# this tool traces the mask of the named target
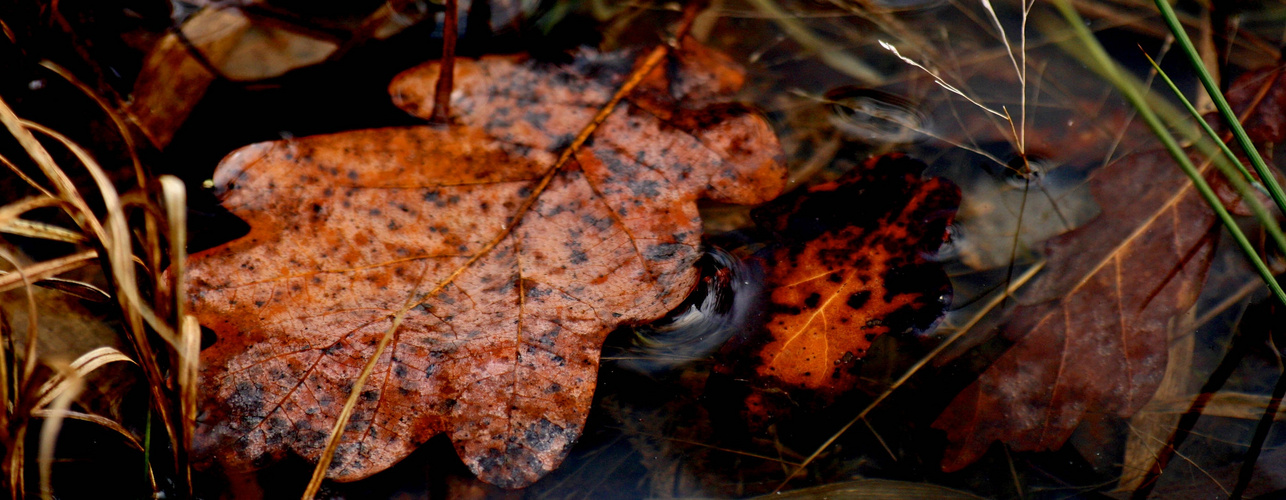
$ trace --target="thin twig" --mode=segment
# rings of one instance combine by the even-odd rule
[[[1277,330],[1281,327],[1274,321],[1270,321],[1268,342],[1277,356],[1279,377],[1274,387],[1271,398],[1254,432],[1246,454],[1241,465],[1236,484],[1230,496],[1230,500],[1239,500],[1245,493],[1253,477],[1255,465],[1261,454],[1267,437],[1274,423],[1277,410],[1286,394],[1286,366],[1283,366],[1283,350],[1285,346],[1278,344],[1282,339]],[[1281,311],[1276,304],[1273,304],[1272,310]],[[1270,313],[1270,317],[1279,316]]]

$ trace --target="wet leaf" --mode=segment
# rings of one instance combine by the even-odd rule
[[[1094,173],[1089,183],[1103,213],[1084,226],[1051,240],[1047,246],[1048,265],[1036,282],[1019,295],[1021,305],[1001,331],[1016,343],[953,400],[933,426],[946,431],[950,443],[943,460],[944,470],[958,470],[979,458],[995,440],[1019,450],[1047,450],[1059,448],[1088,414],[1130,417],[1149,401],[1159,384],[1166,368],[1168,329],[1176,317],[1192,306],[1201,288],[1218,233],[1213,213],[1163,151],[1129,156]]]
[[[248,236],[190,258],[195,313],[219,338],[203,355],[204,410],[195,444],[199,458],[233,467],[258,466],[292,452],[316,461],[354,380],[400,308],[415,303],[377,364],[329,469],[329,478],[357,480],[392,465],[434,434],[447,433],[466,465],[486,481],[509,488],[527,485],[558,465],[581,432],[592,396],[602,341],[615,326],[655,320],[682,301],[698,279],[701,226],[695,202],[702,197],[733,203],[761,203],[781,192],[784,175],[777,140],[763,118],[744,110],[702,103],[737,90],[740,72],[722,57],[688,43],[673,62],[648,76],[648,85],[616,108],[587,145],[543,189],[535,183],[633,68],[632,54],[583,52],[563,66],[504,57],[458,62],[453,103],[460,126],[375,129],[252,145],[231,154],[214,173],[226,207],[251,225]],[[423,116],[430,110],[436,63],[407,70],[391,87],[399,105]],[[507,234],[469,267],[464,266],[496,237]],[[536,197],[528,212],[518,212],[525,199]]]
[[[946,238],[946,228],[959,202],[959,191],[950,182],[937,178],[921,179],[925,164],[901,155],[889,155],[868,161],[836,182],[816,186],[775,203],[755,213],[762,223],[777,234],[781,243],[769,256],[766,281],[770,302],[764,331],[748,344],[756,346],[752,359],[754,374],[769,380],[771,386],[808,389],[832,397],[852,388],[857,380],[852,371],[878,335],[927,328],[939,319],[950,294],[950,283],[940,265],[929,260]]]
[[[959,203],[959,191],[948,182],[938,178],[920,179],[924,164],[896,154],[869,161],[838,182],[812,187],[805,195],[789,198],[772,209],[787,209],[769,223],[790,242],[773,252],[767,281],[772,290],[767,329],[772,338],[759,352],[758,374],[791,385],[834,393],[849,389],[854,381],[847,373],[880,334],[926,328],[939,318],[951,287],[941,266],[926,259],[943,243],[950,218]]]
[[[1230,85],[1226,97],[1240,117],[1249,108],[1255,109],[1242,125],[1255,144],[1276,143],[1286,139],[1286,121],[1283,116],[1286,112],[1286,88],[1283,84],[1286,79],[1286,73],[1273,66],[1250,71],[1242,75]]]
[[[53,363],[68,363],[97,349],[107,348],[118,351],[126,349],[118,330],[118,325],[95,304],[58,288],[37,286],[30,289],[36,304],[37,355],[42,366]],[[100,370],[85,372],[84,391],[78,395],[77,402],[85,411],[119,420],[122,416],[121,400],[137,381],[136,372],[127,366],[112,364]],[[26,345],[27,331],[30,321],[26,290],[18,288],[0,294],[0,320],[9,322],[8,328],[16,333],[12,348],[16,366],[22,366]],[[103,278],[93,276],[92,270],[80,270],[77,277],[97,282]],[[9,248],[16,253],[17,249]]]
[[[127,111],[140,129],[156,147],[163,148],[169,144],[178,128],[184,123],[197,103],[217,77],[197,56],[204,57],[209,64],[215,67],[222,64],[236,43],[238,37],[248,29],[248,22],[234,10],[206,9],[185,23],[182,33],[167,33],[153,46],[143,61],[143,65],[133,87]],[[193,44],[194,49],[188,47],[184,42],[185,38]]]
[[[230,2],[192,1],[199,10],[185,17],[180,28],[161,37],[149,50],[133,88],[128,110],[136,123],[156,147],[164,149],[215,80],[221,78],[237,82],[251,82],[280,77],[288,72],[336,58],[352,46],[390,37],[423,20],[430,13],[415,2],[387,2],[364,17],[356,17],[365,10],[359,5],[347,8],[326,4],[294,6],[288,9],[270,6],[259,0],[238,0]],[[500,13],[502,21],[512,22],[519,12],[510,9]]]

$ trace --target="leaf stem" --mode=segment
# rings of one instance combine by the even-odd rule
[[[445,0],[445,12],[442,54],[439,77],[436,85],[434,105],[431,116],[430,121],[436,123],[448,123],[450,119],[450,97],[453,87],[455,48],[458,35],[458,0]]]

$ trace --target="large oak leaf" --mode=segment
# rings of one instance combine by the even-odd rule
[[[1164,151],[1134,155],[1094,172],[1090,187],[1103,210],[1099,216],[1084,226],[1050,241],[1046,253],[1048,264],[1037,281],[1020,295],[1021,304],[1001,331],[1016,343],[952,401],[932,426],[946,431],[949,442],[942,466],[947,471],[963,468],[984,454],[993,441],[1002,441],[1017,450],[1050,450],[1061,446],[1089,413],[1130,417],[1149,401],[1161,381],[1166,366],[1168,329],[1174,319],[1196,301],[1206,274],[1217,234],[1214,214]]]
[[[527,485],[558,465],[581,431],[591,400],[602,341],[616,325],[653,321],[678,304],[696,283],[701,229],[695,202],[700,196],[732,203],[761,203],[784,188],[778,141],[762,117],[723,106],[711,110],[696,106],[737,89],[741,74],[724,58],[689,43],[670,66],[663,65],[601,125],[593,139],[541,190],[536,183],[555,161],[553,152],[565,147],[632,69],[632,55],[584,52],[566,65],[541,64],[512,57],[459,62],[453,106],[464,126],[375,129],[252,145],[231,154],[217,169],[214,180],[227,208],[252,226],[248,236],[190,258],[190,284],[197,316],[219,339],[202,353],[204,404],[195,444],[199,459],[240,467],[264,464],[291,451],[316,461],[354,380],[401,308],[414,303],[364,389],[327,475],[337,480],[356,480],[386,468],[436,433],[447,433],[465,463],[483,479],[506,488]],[[437,67],[433,63],[402,74],[392,87],[399,104],[411,110],[426,109]],[[487,242],[512,230],[489,252]],[[529,211],[519,208],[534,195]]]

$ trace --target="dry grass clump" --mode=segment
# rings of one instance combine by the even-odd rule
[[[190,494],[190,474],[186,454],[195,420],[196,369],[200,338],[199,325],[184,309],[183,273],[186,215],[185,187],[172,176],[150,177],[134,154],[130,129],[105,101],[95,98],[111,119],[133,157],[133,188],[121,194],[106,171],[87,150],[55,130],[18,117],[6,102],[0,99],[0,121],[28,158],[0,158],[0,163],[38,194],[6,201],[0,208],[0,233],[67,244],[73,249],[64,255],[28,259],[13,245],[0,246],[0,257],[8,266],[0,274],[0,292],[9,292],[5,299],[25,301],[25,328],[16,329],[14,320],[0,308],[0,443],[5,447],[0,482],[13,498],[55,496],[53,473],[59,446],[90,445],[58,438],[67,419],[89,422],[119,436],[126,445],[142,452],[152,491],[159,491],[155,476],[173,476],[175,493]],[[57,337],[80,335],[74,323],[62,322],[46,307],[61,298],[35,287],[107,304],[109,317],[119,323],[115,345],[92,346],[80,354],[49,347],[67,344]],[[115,401],[89,402],[81,396],[94,372],[121,363],[130,366],[147,384],[146,408],[118,408],[133,402],[121,397]],[[71,272],[103,279],[105,286],[59,277]],[[151,422],[160,422],[166,441],[154,439]],[[121,415],[146,413],[145,422],[125,422]],[[130,377],[106,377],[100,384],[127,383]],[[29,485],[34,460],[40,485]],[[38,433],[37,450],[31,450],[28,434]],[[52,151],[75,161],[58,163]],[[158,460],[154,450],[169,450]],[[81,186],[73,178],[90,180]],[[105,407],[117,407],[117,411],[100,411]],[[60,215],[48,217],[53,208]]]

